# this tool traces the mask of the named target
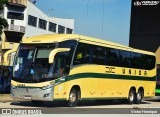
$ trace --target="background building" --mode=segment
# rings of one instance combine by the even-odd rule
[[[13,49],[16,45],[16,47],[18,46],[17,43],[19,43],[22,39],[23,38],[39,35],[46,34],[58,34],[56,33],[63,34],[70,34],[74,32],[74,19],[67,19],[52,17],[50,17],[44,13],[38,8],[34,5],[35,1],[32,2],[31,0],[8,0],[8,4],[4,5],[4,8],[2,12],[1,10],[0,16],[4,18],[8,21],[8,28],[7,26],[4,30],[4,35],[2,41],[2,52],[4,53],[9,50]],[[1,60],[3,60],[3,56],[2,54]]]
[[[155,52],[159,48],[160,44],[160,1],[154,0],[150,1],[138,0],[132,0],[131,11],[131,15],[130,32],[130,37],[129,46],[132,47],[144,50]]]
[[[50,17],[44,13],[38,8],[35,6],[36,0],[8,0],[8,3],[3,6],[3,10],[0,10],[0,17],[6,19],[8,23],[8,27],[3,28],[2,41],[1,39],[0,46],[0,92],[3,91],[5,92],[7,89],[9,92],[10,82],[10,77],[9,73],[12,73],[12,65],[14,56],[19,44],[23,37],[24,38],[25,38],[38,35],[47,34],[72,34],[74,31],[74,19],[67,19],[52,17]]]
[[[17,3],[15,2],[16,0],[9,0],[8,5],[7,3],[4,7],[3,16],[6,20],[7,19],[9,26],[4,30],[6,35],[6,39],[9,41],[13,42],[17,42],[22,39],[23,35],[24,37],[28,37],[43,34],[64,33],[73,33],[74,25],[74,20],[72,19],[64,19],[60,18],[50,17],[45,14],[39,9],[31,2],[26,0],[17,0],[18,1],[22,1],[22,3]],[[16,33],[18,34],[15,34]]]
[[[156,56],[157,72],[157,84],[156,88],[159,88],[160,86],[160,1],[153,0],[151,1],[136,0],[132,0],[131,14],[130,33],[130,37],[129,46],[131,47],[149,51],[155,52]]]

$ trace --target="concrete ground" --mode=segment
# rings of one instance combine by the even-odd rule
[[[65,107],[67,106],[63,103],[65,102],[45,102],[44,104],[34,105],[31,101],[23,100],[14,100],[9,96],[11,95],[0,95],[0,114],[3,109],[10,109],[12,112],[12,114],[15,114],[16,110],[27,110],[27,109],[31,110],[42,111],[42,114],[77,114],[100,114],[99,117],[103,114],[109,114],[107,113],[114,114],[132,114],[132,117],[135,115],[138,115],[133,111],[134,109],[136,113],[138,111],[142,112],[142,109],[146,111],[151,111],[156,112],[158,113],[154,115],[152,113],[148,113],[153,115],[152,116],[153,117],[159,117],[160,111],[160,101],[158,98],[154,98],[146,100],[143,101],[142,104],[137,104],[129,105],[123,102],[118,100],[114,101],[107,101],[101,102],[93,100],[87,101],[82,101],[76,106],[78,107],[71,108]],[[148,115],[148,114],[144,114],[145,116]],[[119,115],[117,115],[121,117],[123,116]],[[159,116],[154,116],[157,115]]]
[[[12,98],[10,95],[11,94],[0,94],[0,102],[8,102],[19,101],[21,100],[13,99]]]
[[[129,105],[125,103],[124,102],[119,100],[116,100],[112,101],[114,100],[98,101],[93,100],[85,101],[80,101],[77,107],[75,108],[160,108],[160,101],[159,97],[155,97],[153,98],[147,99],[142,102],[142,104],[137,104]],[[3,102],[3,107],[6,108],[35,108],[39,107],[48,108],[48,107],[50,108],[55,107],[53,108],[60,107],[65,107],[64,102],[46,102],[42,105],[38,106],[33,105],[31,102],[32,101],[24,100],[16,99],[12,99],[10,95],[8,94],[0,94],[0,108],[2,108],[2,104]]]

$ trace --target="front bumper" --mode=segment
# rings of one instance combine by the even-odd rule
[[[11,97],[15,99],[19,99],[32,100],[48,101],[53,101],[53,97],[54,99],[53,95],[54,87],[46,88],[48,89],[34,88],[23,88],[15,87],[13,88],[12,86],[11,91]]]

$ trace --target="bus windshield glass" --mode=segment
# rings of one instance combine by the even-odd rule
[[[20,45],[19,49],[15,58],[14,65],[13,73],[13,77],[18,78],[18,80],[26,82],[29,81],[38,81],[38,76],[40,75],[47,74],[49,71],[50,65],[48,63],[48,57],[50,53],[55,47],[55,44],[54,46],[46,45]]]
[[[15,58],[13,66],[13,77],[12,79],[19,82],[30,83],[35,83],[47,81],[61,77],[69,72],[70,62],[71,64],[72,54],[76,43],[70,43],[70,41],[63,42],[54,44],[42,44],[44,45],[38,44],[31,45],[27,44],[21,44],[15,56]],[[71,48],[71,51],[69,52],[64,52],[56,54],[54,61],[51,65],[49,62],[49,55],[51,51],[58,47],[62,48],[63,47],[67,47]],[[68,47],[67,45],[68,43]]]

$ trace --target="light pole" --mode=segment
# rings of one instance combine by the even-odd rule
[[[50,17],[50,11],[52,16],[51,17],[53,17],[53,11],[55,10],[51,9],[48,9],[48,16]]]
[[[3,67],[3,50],[2,49],[3,43],[4,39],[3,41],[4,30],[4,26],[2,25],[0,25],[0,28],[2,32],[1,35],[1,43],[0,47],[1,59],[1,69],[0,76],[2,76],[2,73],[3,69],[2,71]]]
[[[0,57],[1,60],[0,63],[1,61],[0,72],[0,78],[1,76],[0,80],[1,78],[0,83],[1,87],[0,87],[3,91],[4,86],[3,88],[3,78],[1,77],[3,74],[3,58],[2,45],[2,38],[4,37],[2,37],[4,29],[4,26],[2,25],[0,25],[1,35],[1,41],[0,45],[1,43],[0,48],[1,57],[0,55],[1,59]]]

